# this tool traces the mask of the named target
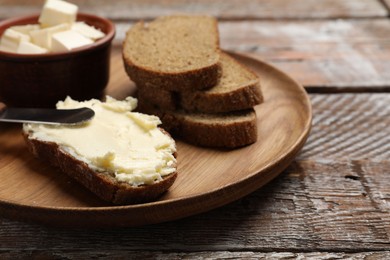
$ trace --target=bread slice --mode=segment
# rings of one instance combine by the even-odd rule
[[[28,148],[35,157],[56,167],[95,194],[103,200],[117,205],[132,204],[154,201],[171,187],[177,177],[177,172],[164,176],[162,180],[154,184],[150,185],[133,186],[127,183],[117,181],[111,172],[100,172],[93,169],[86,163],[76,158],[64,150],[57,144],[53,142],[47,142],[37,139],[30,138],[29,132],[23,134]]]
[[[47,126],[36,124],[24,124],[23,129],[23,134],[28,148],[36,157],[56,167],[97,195],[103,200],[115,204],[129,204],[153,201],[169,189],[177,177],[175,142],[167,132],[160,128],[146,124],[140,125],[140,114],[130,115],[124,102],[111,104],[105,103],[100,107],[100,101],[94,100],[86,105],[95,110],[95,116],[90,122],[83,125],[71,126]],[[154,153],[154,149],[161,149],[162,154],[155,156],[150,156],[146,154]],[[143,136],[133,135],[139,140],[129,140],[128,135],[132,135],[140,132]],[[135,124],[123,124],[122,119],[132,121],[134,117]],[[120,119],[115,121],[102,121],[107,118]],[[82,102],[79,106],[84,106],[87,102]],[[115,140],[120,140],[112,145]],[[104,108],[106,112],[101,112]],[[99,138],[95,135],[96,131]]]
[[[253,108],[245,110],[226,113],[213,114],[195,113],[189,113],[181,110],[177,111],[164,111],[144,101],[139,100],[138,110],[144,113],[156,115],[163,121],[162,127],[174,136],[176,136],[191,144],[208,147],[233,149],[251,144],[257,141],[257,129],[256,114]]]
[[[226,112],[249,109],[262,102],[263,98],[260,88],[258,76],[247,68],[225,53],[221,53],[220,61],[222,70],[222,75],[217,85],[207,90],[201,90],[177,92],[168,91],[161,88],[147,83],[137,85],[138,89],[138,98],[148,100],[146,101],[157,106],[164,110],[172,111],[181,108],[187,111],[209,113],[217,113]]]
[[[137,84],[143,84],[147,83],[158,86],[167,90],[177,91],[201,89],[206,89],[215,85],[218,81],[220,73],[219,57],[220,58],[218,27],[216,19],[208,16],[194,16],[179,15],[161,17],[149,23],[139,22],[130,28],[127,33],[123,45],[123,58],[126,71],[130,78]]]

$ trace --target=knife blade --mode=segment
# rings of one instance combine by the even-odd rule
[[[84,107],[85,108],[71,109],[60,109],[38,108],[21,108],[7,107],[0,111],[0,122],[21,123],[34,123],[55,125],[64,124],[70,125],[82,123],[92,119],[96,113],[92,109]]]

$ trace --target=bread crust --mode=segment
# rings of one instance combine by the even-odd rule
[[[68,153],[62,150],[59,145],[53,142],[48,142],[32,138],[30,138],[28,133],[23,133],[28,149],[39,159],[45,161],[58,168],[63,172],[80,183],[103,200],[118,205],[131,204],[147,202],[155,200],[171,187],[177,177],[177,171],[162,178],[164,179],[151,185],[144,185],[136,187],[124,182],[118,182],[110,172],[99,172],[92,169],[84,162],[77,159]]]
[[[146,83],[144,84],[137,84],[136,95],[137,99],[148,103],[159,108],[160,109],[166,111],[173,111],[179,109],[180,105],[178,101],[180,98],[180,93],[166,90]]]
[[[169,111],[173,111],[181,108],[189,112],[214,113],[222,113],[249,109],[263,102],[263,98],[259,82],[256,80],[248,83],[233,91],[224,93],[215,93],[211,94],[203,91],[185,91],[180,93],[164,90],[160,88],[149,85],[150,84],[137,85],[137,96],[139,100],[145,100],[163,110]]]
[[[261,103],[263,99],[260,89],[260,84],[256,81],[235,90],[231,92],[220,94],[212,94],[210,95],[200,91],[184,93],[180,96],[180,106],[186,110],[191,111],[197,111],[207,113],[219,113],[235,111],[248,109],[253,107]]]
[[[213,64],[210,66],[205,67],[195,70],[186,71],[174,73],[167,73],[151,70],[145,67],[135,65],[129,58],[126,58],[124,53],[123,58],[126,72],[131,80],[138,84],[143,84],[147,82],[152,85],[158,86],[165,90],[174,91],[181,91],[199,89],[208,89],[217,84],[218,80],[220,76],[220,64],[218,63]]]
[[[173,135],[189,143],[196,145],[205,147],[224,148],[233,149],[251,144],[257,141],[257,120],[255,111],[253,108],[243,111],[237,111],[236,114],[246,118],[244,120],[240,119],[235,121],[223,120],[220,122],[211,122],[206,123],[195,119],[190,114],[182,113],[175,111],[163,111],[144,101],[139,101],[138,105],[138,109],[140,112],[157,115],[161,119],[163,128]]]
[[[172,120],[180,120],[180,124],[179,128],[175,127],[172,128],[171,132],[190,143],[201,146],[209,147],[226,148],[232,149],[248,145],[257,141],[257,133],[256,120],[253,120],[241,122],[236,122],[220,127],[213,125],[204,124],[184,119],[186,118],[176,118]],[[175,121],[171,122],[172,116],[162,120],[166,125],[175,126]]]

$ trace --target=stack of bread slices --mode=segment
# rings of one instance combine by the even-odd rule
[[[207,16],[197,16],[177,15],[162,17],[148,23],[140,22],[131,27],[128,31],[123,46],[123,58],[126,71],[132,81],[137,84],[138,109],[142,112],[159,116],[165,129],[173,135],[195,145],[210,147],[233,148],[241,147],[256,142],[257,138],[257,123],[254,107],[263,101],[258,76],[225,52],[220,49],[217,19]]]

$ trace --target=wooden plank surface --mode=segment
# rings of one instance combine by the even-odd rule
[[[246,20],[240,21],[219,21],[221,44],[223,49],[248,52],[253,54],[283,70],[305,86],[309,91],[322,92],[390,91],[390,41],[388,35],[390,35],[390,19],[372,19],[304,20],[292,21],[271,20],[251,21]],[[122,43],[126,32],[132,24],[131,22],[116,22],[117,33],[114,43],[117,47]],[[12,8],[4,13],[15,13],[18,6],[6,0],[0,11],[8,8]],[[30,10],[21,4],[20,10]],[[367,4],[372,1],[362,1]],[[114,10],[119,9],[111,5]],[[87,1],[83,4],[92,4]]]
[[[81,0],[76,2],[82,11],[97,13],[115,20],[118,31],[114,46],[120,46],[125,32],[134,21],[143,18],[149,19],[160,15],[180,12],[205,13],[217,16],[220,21],[221,44],[224,49],[249,52],[275,65],[306,86],[310,92],[322,92],[327,94],[310,94],[314,115],[312,132],[305,146],[293,164],[280,176],[263,188],[235,202],[212,211],[173,222],[135,228],[85,230],[81,229],[57,229],[0,218],[0,258],[85,258],[98,257],[103,259],[126,258],[154,259],[159,258],[181,259],[185,258],[306,259],[390,259],[390,120],[390,96],[386,93],[373,94],[368,92],[390,92],[390,21],[389,16],[390,0],[297,0],[293,1],[275,0],[186,1],[172,0],[125,1]],[[0,0],[0,19],[39,11],[44,0]],[[124,76],[122,64],[113,64],[110,83],[121,88],[129,87],[131,83]],[[116,57],[120,56],[120,49],[116,47],[113,53]],[[332,92],[359,92],[353,93],[328,94]]]
[[[51,253],[58,252],[64,255],[75,247],[96,252],[103,255],[119,249],[118,255],[127,250],[149,250],[152,244],[154,250],[175,252],[204,250],[209,251],[221,251],[223,255],[228,251],[246,251],[254,253],[265,251],[307,251],[350,252],[357,248],[362,251],[390,250],[389,238],[390,228],[389,203],[390,197],[389,160],[389,108],[390,98],[389,94],[310,94],[314,113],[312,134],[296,162],[287,169],[284,174],[262,189],[232,204],[210,212],[174,222],[137,228],[100,230],[64,230],[44,227],[2,219],[0,231],[0,252],[19,250],[21,255],[25,253],[38,254],[51,247]],[[119,89],[129,87],[130,83],[127,79],[121,63],[113,63],[110,83]],[[116,48],[113,53],[113,59],[117,59],[121,52]],[[199,240],[199,234],[208,234],[206,238]]]
[[[367,135],[377,135],[373,139],[381,139],[382,144],[389,145],[390,130],[388,127],[389,109],[384,105],[390,101],[390,96],[386,94],[364,94],[332,95],[312,94],[314,121],[312,135],[298,159],[279,177],[263,188],[240,200],[221,208],[199,215],[173,222],[136,228],[95,230],[56,229],[2,219],[0,226],[0,243],[3,253],[18,250],[21,255],[26,252],[37,254],[50,247],[50,253],[57,253],[63,256],[72,255],[71,250],[86,250],[97,255],[106,255],[115,251],[120,255],[127,251],[145,251],[169,252],[167,257],[187,251],[205,251],[214,256],[218,253],[229,255],[227,251],[247,252],[255,255],[259,252],[340,252],[343,257],[350,256],[341,252],[355,252],[390,251],[390,182],[388,149],[381,152],[381,147],[362,152],[367,144],[364,137],[351,138],[349,134],[340,134],[339,127],[353,129],[352,135],[372,129]],[[332,152],[335,146],[345,143],[351,153]],[[336,142],[332,143],[332,137],[339,135]],[[388,255],[384,252],[379,252],[377,256]],[[144,253],[138,252],[137,256],[144,256]],[[323,144],[317,145],[321,137]]]
[[[211,2],[207,0],[193,0],[189,1],[177,0],[149,0],[145,1],[139,0],[132,1],[122,0],[113,1],[101,0],[75,0],[69,2],[74,2],[80,7],[80,11],[98,14],[117,20],[127,20],[150,19],[158,16],[176,13],[207,14],[215,16],[221,19],[274,19],[285,18],[289,19],[318,18],[341,18],[352,17],[357,18],[380,17],[386,17],[388,12],[380,0],[295,0],[291,1],[279,0],[217,0]],[[44,0],[33,0],[29,1],[19,0],[0,0],[0,17],[2,18],[34,12],[38,12]]]
[[[390,41],[390,19],[375,19],[373,20],[351,20],[299,21],[249,21],[219,22],[221,45],[224,49],[251,53],[264,60],[276,66],[291,76],[310,90],[315,92],[370,91],[390,91]],[[117,33],[115,43],[118,47],[123,41],[126,31],[131,27],[131,23],[116,23]]]
[[[48,228],[2,219],[0,233],[0,243],[3,249],[24,251],[43,251],[48,249],[52,252],[66,252],[82,250],[102,254],[110,252],[145,251],[186,252],[190,251],[277,252],[283,251],[288,252],[351,252],[386,251],[390,250],[389,235],[390,230],[389,201],[389,189],[390,179],[388,175],[390,168],[390,161],[371,162],[369,161],[329,162],[311,161],[299,161],[291,165],[285,173],[265,187],[242,199],[224,207],[202,214],[173,222],[143,227],[99,230],[80,230]],[[382,183],[379,189],[376,183]]]
[[[359,160],[363,159],[378,160],[386,160],[390,158],[390,133],[389,129],[390,121],[390,94],[357,94],[310,95],[313,108],[313,127],[308,140],[301,153],[298,159],[316,159]]]
[[[232,252],[228,251],[208,252],[201,251],[197,252],[183,252],[179,253],[159,251],[149,252],[141,251],[121,252],[123,251],[109,252],[106,251],[90,252],[83,251],[79,252],[57,252],[26,250],[24,255],[30,257],[30,259],[56,259],[60,258],[79,259],[89,259],[95,257],[99,259],[111,259],[115,258],[122,259],[134,259],[136,258],[145,260],[154,259],[171,259],[175,260],[180,259],[255,259],[291,260],[296,259],[311,259],[332,260],[337,259],[341,260],[362,259],[372,260],[381,259],[390,259],[390,252],[372,252],[350,253],[320,252],[301,253],[291,252],[274,252],[270,253],[254,252]],[[12,252],[0,253],[0,257],[4,259],[14,259],[16,255]]]
[[[387,35],[390,35],[390,19],[385,19],[364,21],[360,20],[303,21],[295,22],[270,22],[234,23],[228,22],[220,25],[221,44],[223,48],[251,52],[270,62],[291,75],[297,80],[306,86],[317,89],[317,91],[370,90],[374,89],[387,91],[390,84],[390,74],[385,72],[390,71],[390,42]]]

